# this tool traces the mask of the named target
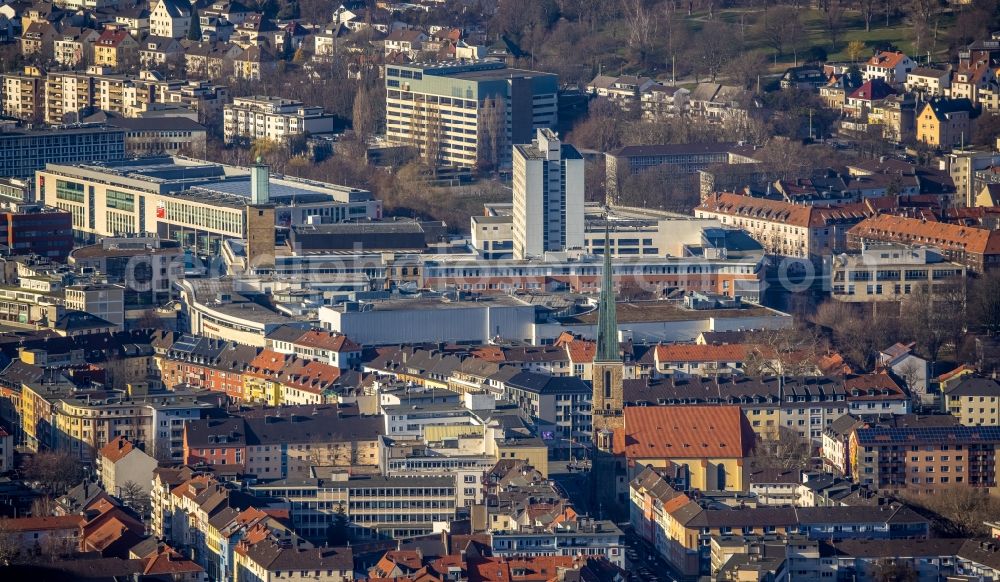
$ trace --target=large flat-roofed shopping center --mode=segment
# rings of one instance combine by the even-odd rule
[[[91,241],[99,237],[138,234],[155,234],[162,238],[175,240],[204,254],[218,254],[221,241],[228,238],[247,238],[247,206],[251,203],[252,183],[250,169],[179,157],[159,157],[133,160],[69,165],[50,164],[36,173],[36,193],[44,203],[71,212],[74,234],[78,240]],[[329,223],[355,219],[381,219],[381,204],[366,190],[271,174],[267,186],[268,203],[275,206],[275,222],[279,230],[295,225]]]

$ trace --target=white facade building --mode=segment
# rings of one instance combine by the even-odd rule
[[[518,259],[541,256],[546,252],[559,252],[572,248],[581,248],[584,243],[584,160],[572,145],[563,145],[550,129],[537,129],[535,140],[530,144],[514,146],[513,161],[513,218],[514,256]]]
[[[314,134],[331,133],[334,128],[333,116],[324,112],[323,108],[318,106],[307,106],[298,101],[266,96],[235,98],[233,103],[224,107],[224,137],[227,144],[242,138],[251,140],[258,139],[266,139],[274,141],[281,141],[291,136],[306,133]]]

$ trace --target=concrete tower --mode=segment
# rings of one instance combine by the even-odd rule
[[[275,208],[269,199],[269,169],[258,157],[256,165],[251,169],[251,200],[246,209],[246,244],[247,270],[274,267],[275,240]]]

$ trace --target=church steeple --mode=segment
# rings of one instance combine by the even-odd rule
[[[599,301],[599,311],[596,352],[592,372],[592,428],[594,441],[598,449],[604,451],[611,451],[613,447],[613,437],[615,430],[623,428],[624,392],[623,388],[625,368],[619,345],[617,323],[614,284],[610,243],[610,224],[606,221],[601,294]]]
[[[614,362],[621,361],[618,336],[615,296],[610,246],[609,225],[606,218],[602,280],[599,304],[599,313],[597,335],[597,348],[595,361],[602,362]]]

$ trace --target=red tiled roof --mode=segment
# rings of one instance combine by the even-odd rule
[[[99,451],[100,456],[106,459],[112,463],[116,463],[135,449],[132,444],[125,436],[118,436],[103,447]]]
[[[98,45],[105,46],[109,46],[117,48],[120,44],[130,37],[129,33],[123,29],[105,29],[98,38],[96,42]]]
[[[867,61],[867,65],[878,67],[892,69],[899,65],[902,60],[907,57],[904,53],[900,52],[881,51],[873,56]]]
[[[169,546],[164,546],[162,550],[148,557],[145,562],[143,572],[146,575],[178,574],[189,573],[197,573],[205,571],[202,567],[191,561],[186,559]]]
[[[742,458],[749,455],[754,445],[754,434],[739,406],[654,406],[650,407],[626,407],[624,411],[624,429],[615,430],[614,441],[614,451],[630,458]]]
[[[755,347],[746,344],[705,345],[688,344],[670,344],[666,345],[657,345],[655,353],[657,362],[743,362]]]
[[[939,222],[932,222],[892,215],[881,214],[864,220],[850,229],[848,234],[878,240],[890,240],[943,247],[946,250],[958,250],[978,254],[1000,254],[1000,232]]]
[[[80,527],[85,520],[81,515],[68,515],[67,516],[49,517],[32,517],[9,519],[2,520],[3,526],[7,531],[14,532],[23,532],[68,529],[75,529]]]
[[[340,369],[334,366],[317,361],[309,361],[305,366],[297,370],[286,378],[281,381],[283,385],[308,391],[319,393],[337,381],[340,375]]]
[[[299,345],[327,350],[340,353],[345,352],[360,351],[360,346],[342,334],[331,332],[316,330],[311,330],[302,335],[294,344]]]
[[[793,226],[808,227],[819,227],[838,222],[860,220],[872,214],[872,210],[865,204],[855,204],[825,207],[795,204],[783,201],[759,198],[734,193],[723,192],[707,197],[696,209],[701,211],[741,217],[756,220],[776,222]]]

